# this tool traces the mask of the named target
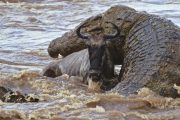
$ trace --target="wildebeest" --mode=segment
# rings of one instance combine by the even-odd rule
[[[89,70],[87,74],[88,84],[89,82],[89,88],[94,87],[94,85],[91,85],[95,83],[95,85],[99,84],[106,82],[107,79],[111,79],[114,75],[114,64],[110,53],[108,47],[108,42],[110,42],[110,40],[119,36],[119,31],[118,27],[114,24],[109,22],[106,22],[106,24],[111,24],[116,31],[117,32],[111,35],[106,35],[104,30],[105,29],[100,26],[96,26],[87,32],[91,34],[85,35],[84,36],[81,32],[81,28],[85,25],[84,24],[78,27],[76,31],[77,35],[81,38],[85,40],[84,41],[88,49],[89,56],[90,66]]]

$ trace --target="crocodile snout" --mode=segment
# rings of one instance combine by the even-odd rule
[[[55,42],[53,41],[49,44],[48,51],[49,55],[53,58],[58,58],[58,54],[59,54],[57,50],[55,48]]]

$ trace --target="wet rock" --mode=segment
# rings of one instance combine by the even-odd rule
[[[39,99],[35,97],[28,95],[26,96],[25,97],[26,101],[29,102],[39,102]]]
[[[1,86],[0,87],[0,100],[2,100],[4,95],[9,92],[13,92],[9,89],[7,89]]]
[[[23,95],[19,92],[11,92],[13,91],[7,93],[3,96],[2,101],[5,102],[11,102],[20,103],[27,102],[24,95]]]
[[[37,102],[40,100],[38,98],[34,98],[28,95],[24,95],[18,91],[15,91],[15,92],[11,90],[4,87],[0,86],[0,100],[2,100],[4,102],[18,103],[31,102]]]

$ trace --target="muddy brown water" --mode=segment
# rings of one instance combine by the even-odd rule
[[[141,11],[147,11],[145,12],[156,14],[171,20],[180,27],[180,0],[133,0],[129,1],[125,0],[50,0],[40,0],[36,1],[27,0],[23,2],[18,1],[15,0],[16,3],[4,3],[0,1],[0,85],[23,93],[27,93],[40,99],[40,102],[36,103],[4,103],[0,100],[0,120],[16,120],[20,119],[27,120],[65,120],[63,119],[72,120],[142,120],[180,120],[180,99],[165,98],[157,95],[149,89],[145,88],[141,89],[138,94],[125,97],[116,93],[96,93],[87,89],[87,85],[85,85],[76,77],[69,78],[67,74],[56,78],[48,78],[41,75],[42,68],[55,59],[48,57],[47,48],[50,41],[60,36],[64,33],[71,30],[82,21],[91,16],[99,14],[106,10],[111,6],[120,4],[127,5]]]

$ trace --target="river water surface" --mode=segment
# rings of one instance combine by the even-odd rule
[[[4,3],[0,1],[0,86],[4,86],[16,91],[31,94],[41,100],[37,103],[4,103],[0,101],[0,120],[14,120],[18,119],[31,120],[49,119],[54,120],[64,119],[85,120],[120,120],[118,119],[127,120],[150,120],[148,119],[156,120],[180,120],[180,99],[165,98],[157,95],[145,87],[139,91],[138,95],[134,95],[126,97],[113,93],[95,93],[88,90],[86,85],[77,80],[79,78],[70,78],[70,80],[66,74],[57,78],[49,78],[41,76],[41,72],[44,66],[54,60],[48,56],[47,49],[50,41],[73,29],[77,25],[84,20],[89,17],[103,12],[112,6],[120,4],[129,6],[141,11],[145,11],[149,13],[156,14],[171,20],[180,27],[180,0],[28,0],[21,2],[23,0],[8,0],[16,3]]]

